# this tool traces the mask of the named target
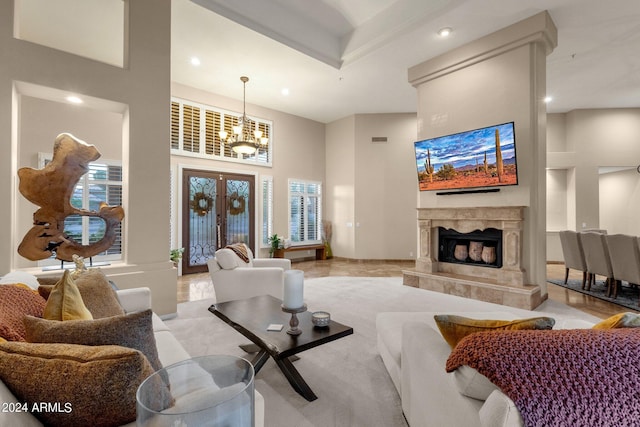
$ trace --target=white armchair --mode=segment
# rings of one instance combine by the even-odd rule
[[[258,258],[254,259],[251,250],[245,245],[250,262],[244,262],[232,249],[224,248],[216,251],[214,258],[209,259],[207,263],[218,303],[268,294],[280,299],[283,297],[284,271],[291,269],[291,260],[281,258]]]

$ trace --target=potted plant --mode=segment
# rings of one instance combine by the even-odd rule
[[[275,256],[276,251],[283,248],[282,240],[281,239],[277,234],[273,234],[273,235],[269,237],[270,249],[269,253],[272,258]]]
[[[183,251],[184,253],[184,248],[175,248],[170,250],[170,260],[175,264],[173,265],[177,268],[180,261],[182,257]]]

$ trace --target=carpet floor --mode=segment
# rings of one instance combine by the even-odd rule
[[[270,427],[402,427],[407,425],[403,415],[399,396],[376,349],[376,314],[381,312],[432,311],[436,312],[477,311],[506,311],[504,306],[481,302],[483,308],[478,309],[478,302],[459,297],[403,286],[401,278],[325,277],[305,280],[304,298],[310,311],[329,310],[333,320],[354,327],[354,334],[301,353],[294,365],[318,397],[316,401],[308,402],[293,390],[274,362],[270,359],[256,376],[255,386],[265,398],[265,426]],[[192,357],[212,354],[229,354],[252,359],[237,346],[249,341],[207,310],[214,300],[209,299],[178,304],[178,316],[165,322]],[[535,310],[557,317],[575,317],[595,322],[599,319],[560,303],[548,300]],[[524,316],[531,313],[523,310],[507,308]]]
[[[563,280],[549,279],[547,282],[570,289],[577,292],[592,296],[599,299],[636,311],[640,310],[639,301],[639,289],[630,287],[626,282],[623,282],[622,287],[618,289],[618,293],[616,298],[606,296],[606,289],[605,282],[597,280],[592,286],[590,290],[582,290],[582,281],[575,279],[569,279],[566,285],[565,285]]]

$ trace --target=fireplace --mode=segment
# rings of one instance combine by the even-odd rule
[[[415,269],[403,272],[403,283],[409,286],[532,310],[543,301],[540,285],[527,283],[528,277],[523,267],[524,207],[514,207],[469,207],[447,208],[418,208],[419,252]],[[495,260],[488,262],[482,260],[482,251],[486,248],[487,255],[491,252],[495,253]]]
[[[438,261],[452,263],[474,265],[481,267],[496,268],[502,268],[502,231],[494,228],[490,228],[483,230],[478,230],[468,233],[461,233],[455,230],[447,229],[443,227],[438,227]]]

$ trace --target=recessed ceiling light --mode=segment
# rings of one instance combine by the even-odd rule
[[[191,64],[195,66],[199,66],[201,63],[200,59],[197,57],[192,57],[190,60]]]
[[[80,98],[76,96],[67,96],[66,99],[69,102],[75,104],[79,104],[83,103],[83,100]]]
[[[452,28],[448,27],[444,27],[438,31],[438,35],[441,37],[448,37],[451,33],[453,31]]]
[[[288,88],[284,88],[281,90],[281,94],[284,96],[288,96],[290,93],[289,89]]]
[[[551,102],[554,99],[550,96],[546,96],[544,99],[544,102],[547,103]]]

